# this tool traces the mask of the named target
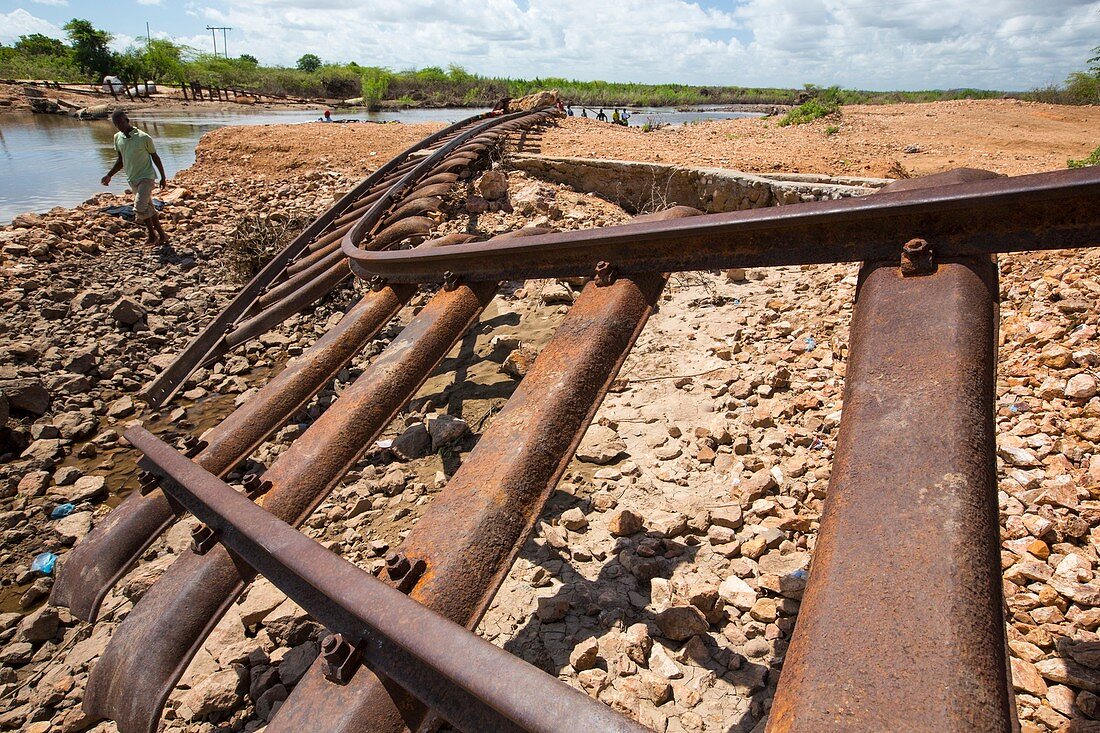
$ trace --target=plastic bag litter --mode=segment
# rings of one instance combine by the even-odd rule
[[[50,519],[60,519],[72,514],[76,507],[71,503],[63,503],[54,508],[50,513]]]
[[[53,572],[58,556],[51,552],[43,552],[36,556],[32,561],[30,568],[31,572],[38,572],[44,575],[49,575]]]

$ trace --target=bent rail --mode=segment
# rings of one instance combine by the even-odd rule
[[[959,178],[932,188],[883,191],[870,196],[710,215],[691,219],[655,222],[551,234],[515,242],[476,243],[434,252],[367,252],[345,237],[341,248],[359,277],[381,276],[391,282],[434,282],[446,271],[471,281],[591,275],[597,262],[605,261],[620,274],[897,259],[906,240],[916,237],[926,240],[940,258],[1022,251],[1096,246],[1100,239],[1100,212],[1095,203],[1100,194],[1100,166],[1083,169],[977,181],[959,182]]]

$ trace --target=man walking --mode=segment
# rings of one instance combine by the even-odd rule
[[[100,181],[107,187],[115,174],[124,169],[131,189],[134,193],[135,220],[145,225],[148,231],[147,245],[168,246],[168,238],[161,225],[152,202],[152,193],[155,182],[154,163],[160,174],[160,188],[166,187],[166,176],[162,162],[156,151],[151,137],[131,124],[124,110],[116,110],[110,118],[118,131],[113,138],[118,157],[110,171]]]

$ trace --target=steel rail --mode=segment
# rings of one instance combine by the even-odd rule
[[[541,108],[535,110],[518,112],[493,118],[477,124],[440,147],[411,170],[368,209],[343,238],[341,248],[346,252],[350,249],[358,252],[360,243],[366,238],[385,212],[392,206],[398,196],[410,189],[429,171],[441,173],[446,171],[436,164],[441,160],[446,161],[446,157],[464,143],[497,128],[509,133],[527,118],[528,124],[537,124],[555,113],[554,108]]]
[[[340,244],[358,277],[380,276],[391,282],[434,282],[446,271],[470,281],[591,275],[595,262],[605,261],[620,274],[898,259],[907,237],[926,239],[938,257],[976,256],[1002,252],[1100,246],[1100,166],[1082,169],[966,182],[926,189],[909,189],[863,197],[709,215],[688,220],[647,223],[550,234],[517,242],[484,242],[434,252],[370,252],[357,247],[351,231]]]
[[[440,494],[436,495],[397,552],[409,562],[424,562],[423,574],[404,589],[424,606],[467,628],[474,628],[506,576],[622,364],[657,303],[667,276],[651,274],[603,285],[589,282],[510,398]],[[269,733],[286,733],[315,727],[333,733],[369,730],[373,733],[399,733],[406,728],[416,730],[425,709],[368,669],[360,669],[346,686],[327,681],[316,663],[293,691],[269,726]],[[697,210],[680,207],[644,219],[681,217],[701,214]],[[383,579],[396,584],[410,581],[400,571],[387,572]],[[565,726],[556,730],[585,730],[584,726]]]
[[[861,270],[853,316],[838,443],[809,579],[766,728],[772,733],[835,731],[977,731],[996,733],[1018,730],[1008,668],[1002,594],[994,433],[995,368],[998,321],[998,284],[996,264],[988,256],[940,263],[930,273],[903,277],[896,262],[865,264]]]
[[[392,342],[319,418],[279,456],[263,477],[272,487],[260,500],[276,517],[296,525],[304,521],[422,384],[495,295],[496,283],[482,283],[439,292]],[[252,579],[251,570],[238,564],[218,546],[203,554],[185,550],[150,588],[116,630],[88,679],[84,707],[90,717],[114,719],[121,733],[154,733],[167,696],[222,615]]]
[[[263,476],[271,487],[260,499],[266,509],[281,519],[296,525],[304,521],[418,389],[489,303],[497,291],[497,283],[476,283],[438,292],[389,345],[319,418],[283,452]],[[168,695],[214,626],[252,578],[250,569],[238,566],[229,554],[216,547],[203,554],[185,550],[151,587],[116,630],[89,677],[84,704],[86,713],[94,719],[113,718],[122,733],[153,733]],[[522,230],[502,236],[537,234],[542,230]]]
[[[193,459],[203,468],[219,476],[224,475],[247,456],[328,383],[398,312],[415,292],[414,287],[398,285],[367,294],[299,358],[292,361],[251,398],[204,435],[208,445]],[[85,621],[95,621],[103,598],[148,547],[176,518],[173,508],[158,488],[145,493],[134,492],[97,524],[93,530],[62,558],[50,598],[52,604],[69,608],[74,615]]]
[[[187,379],[199,366],[224,353],[223,334],[250,309],[255,301],[307,247],[309,243],[324,233],[331,223],[351,206],[379,181],[405,162],[414,153],[428,147],[485,117],[485,114],[479,114],[452,124],[420,141],[388,161],[362,181],[330,207],[270,260],[264,267],[240,292],[188,345],[179,355],[141,394],[154,408],[165,404],[182,386]]]
[[[478,159],[479,154],[460,152],[465,145],[488,132],[508,131],[544,120],[552,111],[547,109],[515,113],[478,122],[462,130],[419,162],[410,161],[411,168],[365,211],[344,237],[357,236],[359,242],[379,224],[388,211],[408,194],[427,176],[435,176],[447,171],[464,168]],[[235,346],[259,335],[322,297],[339,285],[350,275],[347,260],[335,249],[329,256],[257,298],[254,305],[262,310],[242,313],[246,319],[225,335],[221,342],[227,346]],[[426,236],[434,222],[426,217],[406,217],[371,236],[371,248],[385,249],[411,236]]]
[[[606,731],[610,733],[644,733],[647,729],[426,608],[282,522],[138,426],[127,431],[126,437],[145,454],[144,464],[164,476],[165,489],[211,528],[235,557],[259,571],[326,627],[350,641],[370,666],[384,674],[467,733],[558,733],[563,730]]]

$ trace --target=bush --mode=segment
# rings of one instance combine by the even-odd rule
[[[75,65],[70,54],[58,56],[28,54],[12,47],[0,46],[0,78],[11,79],[48,80],[63,82],[86,82],[94,80]]]
[[[365,106],[369,109],[376,109],[380,103],[387,95],[393,74],[388,69],[377,67],[359,67],[361,91]],[[408,95],[404,95],[400,98],[403,104],[415,103],[415,99]]]
[[[280,215],[265,216],[257,215],[241,218],[220,256],[228,282],[245,285],[263,268],[273,255],[281,250],[309,223],[307,219],[291,218]]]
[[[839,113],[841,101],[839,87],[834,86],[827,89],[818,91],[817,96],[794,108],[778,121],[778,126],[783,126],[804,124],[825,117]]]
[[[326,97],[341,99],[352,98],[360,95],[362,84],[360,77],[355,71],[344,66],[329,65],[321,68],[320,73],[320,81]]]
[[[1089,156],[1083,159],[1071,159],[1066,162],[1069,169],[1076,169],[1100,165],[1100,146],[1098,146]]]
[[[20,36],[14,45],[15,49],[28,55],[37,56],[67,56],[71,51],[62,41],[39,33],[32,34]]]
[[[1050,85],[1032,91],[1023,96],[1026,100],[1056,104],[1079,105],[1100,104],[1100,77],[1086,72],[1077,72],[1070,75],[1062,86]]]

